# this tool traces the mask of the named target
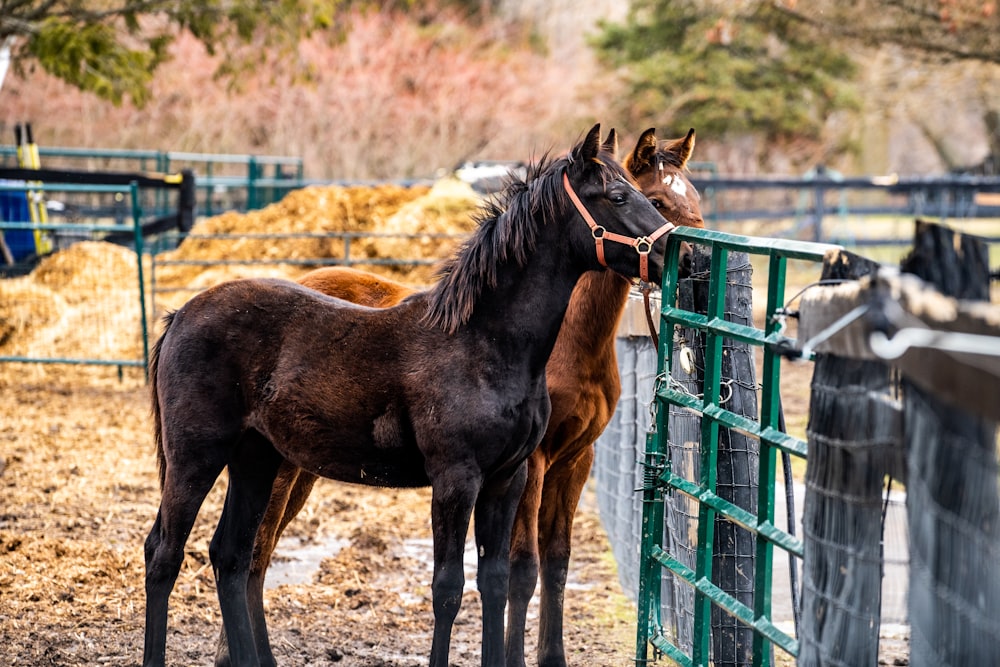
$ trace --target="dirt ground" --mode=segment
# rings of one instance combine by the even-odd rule
[[[146,389],[135,369],[119,380],[112,369],[0,364],[0,661],[6,665],[136,665],[141,661],[144,604],[142,544],[153,520],[159,500]],[[270,588],[266,594],[272,641],[279,663],[286,666],[408,667],[426,664],[431,631],[429,538],[429,493],[425,490],[379,490],[328,482],[318,484],[310,502],[287,532],[306,545],[343,544],[342,550],[324,559],[309,581]],[[634,606],[622,595],[605,534],[592,503],[586,500],[576,519],[570,584],[566,602],[566,643],[575,667],[613,667],[633,664]],[[187,547],[187,558],[171,599],[167,658],[171,665],[211,665],[220,619],[207,548],[225,493],[223,478],[207,499]],[[470,579],[453,636],[452,664],[479,665],[479,598]],[[526,640],[534,647],[534,628]]]

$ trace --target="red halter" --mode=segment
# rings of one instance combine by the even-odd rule
[[[587,209],[586,209],[573,189],[565,171],[563,177],[564,188],[578,211],[591,229],[595,241],[598,260],[602,266],[608,267],[605,259],[603,243],[604,239],[632,246],[636,249],[640,259],[640,279],[648,284],[648,257],[656,240],[670,232],[676,227],[673,223],[667,222],[656,230],[651,235],[634,238],[607,231],[603,226],[598,225]]]

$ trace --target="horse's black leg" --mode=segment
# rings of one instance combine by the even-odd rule
[[[286,461],[279,468],[278,475],[273,486],[268,506],[257,532],[247,587],[248,606],[259,655],[263,661],[269,645],[263,598],[265,577],[276,546],[284,530],[304,506],[317,479],[315,475],[306,473]],[[229,656],[228,639],[223,626],[218,639],[215,662],[215,667],[230,667],[232,663]]]
[[[527,483],[517,509],[511,539],[510,577],[505,652],[507,667],[525,667],[525,639],[527,611],[538,580],[538,515],[543,477],[544,461],[537,450],[528,460]]]
[[[525,486],[527,465],[523,462],[510,477],[488,481],[481,490],[475,506],[475,531],[479,557],[477,579],[483,608],[482,645],[482,666],[487,667],[501,667],[504,663],[504,614],[507,601],[510,573],[510,556],[511,534],[516,510]]]
[[[465,578],[463,564],[465,541],[473,508],[480,484],[455,468],[452,475],[442,475],[448,479],[436,479],[433,485],[432,518],[434,561],[434,571],[432,581],[432,599],[434,615],[434,624],[430,663],[430,667],[448,667],[450,642],[453,624],[461,605]]]
[[[145,542],[145,560],[146,618],[143,665],[147,667],[164,665],[167,624],[168,599],[177,577],[184,557],[184,547],[201,505],[225,465],[222,460],[212,461],[211,456],[202,456],[182,464],[168,465],[163,488],[160,508],[153,526]]]
[[[229,465],[229,485],[222,515],[210,546],[210,555],[217,583],[217,590],[229,647],[229,659],[233,665],[275,665],[267,635],[266,625],[255,629],[251,623],[248,602],[248,580],[255,537],[269,499],[274,478],[282,459],[270,443],[258,433],[249,431],[241,441]]]
[[[594,446],[586,446],[574,460],[550,467],[544,478],[538,519],[540,571],[541,582],[537,657],[538,667],[566,667],[566,660],[563,637],[564,598],[571,551],[571,539],[573,519],[594,458]]]

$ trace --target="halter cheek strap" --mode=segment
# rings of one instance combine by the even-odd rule
[[[597,259],[601,265],[607,267],[603,243],[605,239],[634,247],[639,255],[640,269],[640,279],[644,282],[648,282],[648,257],[655,241],[677,228],[673,223],[667,222],[648,236],[636,237],[630,237],[608,231],[602,226],[598,225],[571,186],[568,176],[564,171],[563,176],[564,188],[577,210],[591,229],[596,246]]]

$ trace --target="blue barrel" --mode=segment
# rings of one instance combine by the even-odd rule
[[[0,190],[0,221],[22,223],[31,221],[28,206],[27,193],[23,191]],[[34,235],[32,231],[19,229],[13,230],[0,230],[15,261],[20,261],[36,252]]]

